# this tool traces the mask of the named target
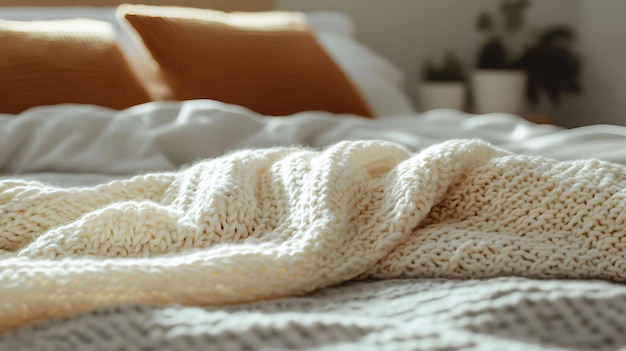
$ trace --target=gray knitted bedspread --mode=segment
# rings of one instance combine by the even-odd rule
[[[338,287],[327,288],[304,297],[281,299],[223,308],[124,306],[95,310],[91,312],[39,323],[0,335],[0,350],[301,350],[565,350],[615,350],[626,347],[626,286],[596,281],[570,281],[530,280],[518,278],[497,278],[486,280],[400,280],[352,282]]]

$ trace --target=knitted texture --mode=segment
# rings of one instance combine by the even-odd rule
[[[559,162],[538,157],[512,155],[479,141],[452,141],[434,146],[414,155],[394,144],[376,141],[358,142],[345,141],[321,151],[298,148],[277,148],[241,151],[196,164],[178,172],[145,175],[92,188],[60,189],[34,182],[4,181],[0,185],[0,331],[30,322],[111,305],[127,303],[209,305],[239,303],[305,293],[356,278],[432,277],[477,278],[511,275],[539,278],[594,278],[625,281],[626,167],[598,161]]]
[[[354,282],[321,290],[303,297],[278,299],[249,304],[211,308],[176,306],[156,307],[141,305],[115,306],[42,322],[0,335],[0,350],[23,351],[41,350],[54,351],[79,350],[83,351],[148,350],[275,350],[426,350],[430,351],[475,350],[575,350],[614,351],[626,347],[626,286],[596,281],[532,280],[507,277],[481,280],[412,279]]]

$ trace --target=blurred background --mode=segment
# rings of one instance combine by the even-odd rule
[[[476,26],[481,14],[488,13],[495,25],[499,25],[504,0],[384,0],[276,0],[279,9],[307,11],[324,10],[338,10],[349,14],[356,24],[358,39],[390,59],[404,70],[406,77],[405,87],[418,109],[423,111],[420,91],[425,79],[425,65],[427,61],[437,62],[445,61],[445,53],[453,53],[463,68],[465,84],[469,86],[474,69],[478,68],[478,58],[490,36]],[[523,10],[524,22],[520,31],[529,36],[537,36],[541,31],[557,27],[567,28],[574,36],[568,45],[580,62],[578,82],[581,89],[579,93],[564,91],[558,104],[552,103],[544,94],[540,94],[536,107],[526,106],[521,113],[539,121],[549,122],[566,127],[603,123],[626,125],[626,54],[626,0],[536,0],[529,2]],[[466,108],[472,110],[471,102]]]

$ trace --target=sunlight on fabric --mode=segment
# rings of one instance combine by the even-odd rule
[[[112,38],[114,37],[112,28],[109,24],[98,21],[86,19],[77,19],[58,21],[6,21],[0,19],[0,25],[4,28],[14,31],[27,32],[54,33],[59,33],[68,32],[68,23],[72,23],[72,30],[80,31],[82,35],[92,33],[99,33],[97,34],[105,33]]]

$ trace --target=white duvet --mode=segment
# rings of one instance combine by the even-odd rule
[[[174,169],[183,164],[201,159],[219,156],[228,151],[244,148],[299,145],[322,147],[344,140],[380,139],[399,143],[415,151],[445,140],[464,138],[479,138],[512,152],[540,155],[561,160],[594,158],[626,164],[626,127],[604,125],[588,126],[570,130],[548,125],[536,125],[515,116],[502,114],[473,115],[451,110],[436,110],[421,114],[374,120],[317,112],[307,112],[288,117],[265,117],[240,107],[209,100],[181,102],[153,102],[120,111],[85,105],[63,105],[35,108],[18,115],[0,115],[0,172],[5,175],[56,172],[51,176],[59,182],[93,182],[142,172]],[[57,173],[80,173],[80,177],[72,176],[62,177]],[[102,179],[92,174],[109,175]]]

